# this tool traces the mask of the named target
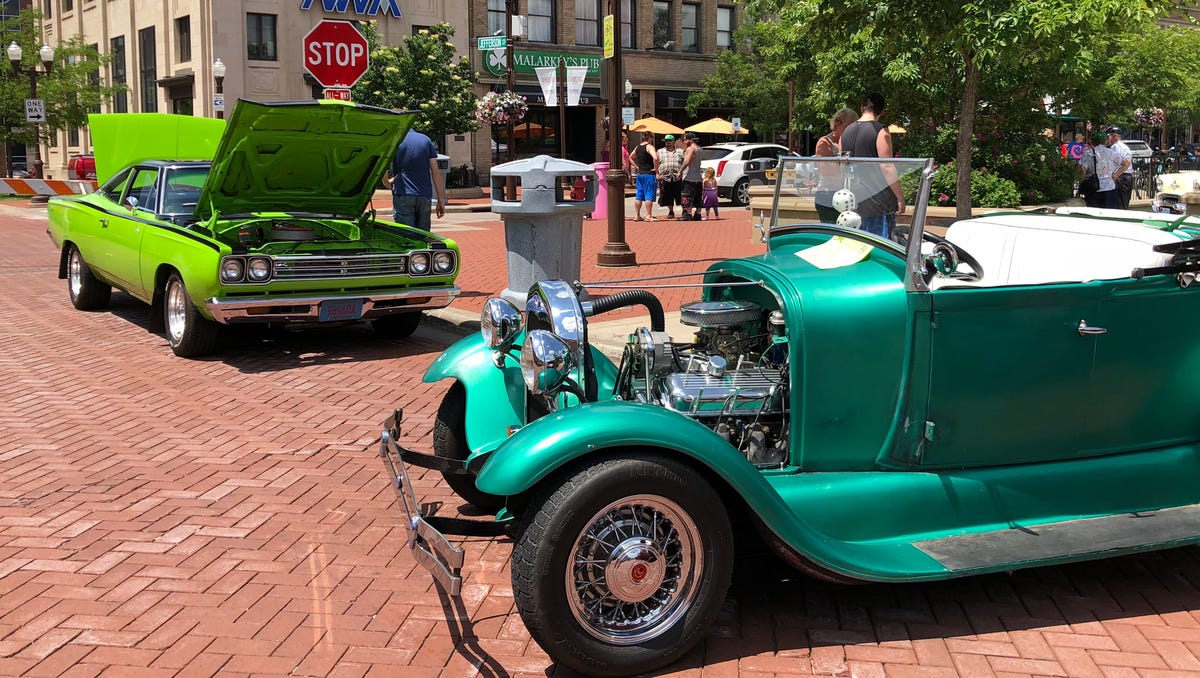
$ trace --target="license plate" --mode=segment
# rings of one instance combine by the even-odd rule
[[[341,299],[337,300],[328,300],[320,303],[318,311],[318,319],[322,322],[357,320],[361,318],[363,303],[362,299]]]

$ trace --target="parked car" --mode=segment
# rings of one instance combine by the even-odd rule
[[[531,287],[523,312],[502,298],[485,302],[480,334],[463,339],[436,358],[423,380],[453,380],[434,420],[431,455],[399,445],[404,415],[398,410],[384,424],[380,451],[400,498],[414,556],[453,595],[465,575],[463,552],[444,535],[475,531],[435,515],[438,503],[418,503],[407,467],[437,468],[460,497],[491,512],[513,538],[512,592],[532,636],[557,663],[591,676],[645,673],[676,660],[702,639],[725,601],[736,544],[753,533],[804,573],[835,582],[918,582],[1115,556],[1200,542],[1200,401],[1189,366],[1200,356],[1200,285],[1191,286],[1200,267],[1200,223],[1126,212],[1055,214],[1007,211],[955,222],[941,238],[925,228],[933,162],[920,159],[837,159],[784,157],[764,254],[713,263],[680,314],[695,336],[668,337],[662,307],[650,288],[588,298],[579,284],[542,280]],[[812,207],[816,177],[838,189],[839,223],[854,225],[893,179],[915,187],[911,218],[889,241],[849,226],[819,223]],[[649,325],[633,331],[618,364],[587,343],[593,317],[632,306],[646,307]],[[809,216],[785,223],[779,213],[783,204]]]
[[[49,207],[50,236],[61,252],[59,276],[67,279],[70,301],[81,311],[104,308],[114,286],[153,306],[152,327],[165,329],[171,349],[181,357],[201,356],[215,348],[219,326],[238,323],[323,324],[369,320],[383,336],[404,337],[416,330],[422,309],[445,307],[458,295],[459,250],[453,241],[417,229],[384,221],[366,210],[397,145],[410,126],[414,115],[330,100],[265,104],[240,101],[226,127],[221,121],[163,114],[106,114],[89,116],[101,185],[94,194],[52,198]]]
[[[14,163],[9,166],[9,174],[12,178],[16,178],[20,179],[29,178],[32,176],[26,165],[23,163]]]
[[[1142,158],[1149,158],[1153,156],[1153,149],[1144,141],[1137,139],[1124,139],[1122,140],[1131,151],[1133,158],[1137,159]]]
[[[718,187],[718,196],[732,200],[734,205],[743,206],[749,204],[750,197],[749,190],[750,185],[763,185],[771,183],[767,176],[767,171],[775,168],[778,163],[778,158],[788,154],[787,147],[775,144],[738,142],[726,142],[700,148],[702,170],[711,167],[715,170]]]
[[[1200,171],[1190,170],[1173,173],[1161,174],[1156,179],[1156,196],[1152,203],[1152,209],[1156,212],[1179,214],[1200,214]]]
[[[68,173],[68,179],[77,180],[95,180],[97,177],[95,165],[95,160],[93,154],[77,154],[69,156],[67,169]]]

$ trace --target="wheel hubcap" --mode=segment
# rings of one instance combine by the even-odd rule
[[[168,333],[172,341],[177,343],[182,339],[186,326],[186,306],[187,302],[182,285],[175,281],[168,284],[166,299],[166,321]]]
[[[616,501],[595,514],[576,541],[566,575],[567,594],[575,620],[591,635],[603,641],[618,645],[632,645],[651,639],[667,631],[691,607],[703,574],[703,560],[698,550],[700,542],[698,529],[691,517],[672,501],[659,496],[637,495]]]
[[[81,293],[82,287],[82,263],[81,258],[77,250],[72,250],[69,256],[68,267],[68,278],[70,291],[72,298],[78,297]]]

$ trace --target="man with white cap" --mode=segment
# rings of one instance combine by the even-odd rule
[[[1118,126],[1110,126],[1105,129],[1106,137],[1106,146],[1112,151],[1119,163],[1117,169],[1113,172],[1112,177],[1116,183],[1117,200],[1119,209],[1128,209],[1131,197],[1133,182],[1132,151],[1121,141],[1122,131]]]

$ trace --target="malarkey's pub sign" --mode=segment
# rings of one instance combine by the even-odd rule
[[[601,57],[596,55],[562,54],[556,52],[529,50],[514,50],[514,72],[534,74],[537,67],[557,66],[559,58],[562,57],[566,66],[587,66],[587,77],[598,77],[600,73]],[[502,75],[506,73],[505,66],[505,50],[499,49],[487,51],[484,60],[484,66],[486,70],[495,75]]]

